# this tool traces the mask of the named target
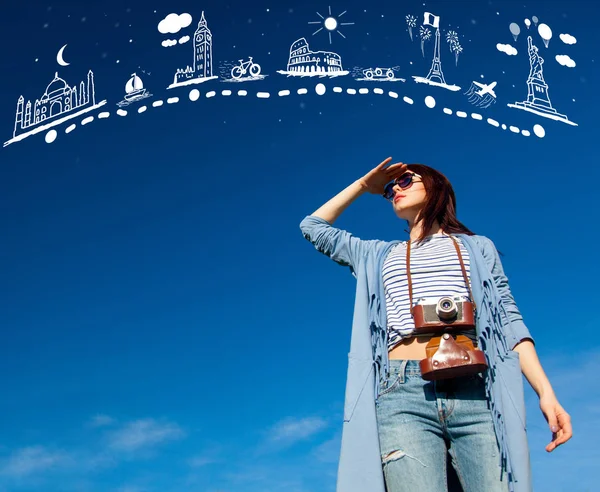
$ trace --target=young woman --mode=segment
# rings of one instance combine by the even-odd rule
[[[539,397],[540,407],[553,435],[546,449],[549,453],[572,437],[570,417],[560,405],[538,359],[531,336],[514,301],[496,249],[491,240],[474,234],[456,219],[456,200],[451,184],[441,173],[425,165],[390,164],[390,157],[303,220],[300,226],[305,238],[338,263],[350,267],[357,284],[344,413],[344,425],[337,486],[338,492],[411,492],[448,490],[446,460],[448,452],[464,492],[532,491],[526,433],[522,372]],[[365,241],[331,225],[352,202],[364,193],[382,195],[391,202],[395,215],[408,222],[410,241]],[[472,302],[473,322],[463,330],[428,333],[417,314],[418,304],[434,303],[447,295],[461,304],[465,313]],[[477,353],[482,356],[484,366],[475,364],[461,373],[427,372],[446,360],[441,354],[463,354],[465,359]]]

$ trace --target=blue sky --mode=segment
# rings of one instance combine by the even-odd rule
[[[94,71],[97,97],[110,116],[81,126],[82,117],[55,127],[57,140],[48,144],[45,131],[0,149],[1,317],[0,369],[4,396],[0,405],[0,490],[60,492],[253,491],[322,492],[334,491],[355,284],[349,272],[316,252],[297,228],[302,218],[385,158],[432,165],[450,177],[458,196],[458,217],[475,232],[492,238],[499,249],[514,293],[560,401],[573,416],[575,438],[550,456],[543,449],[551,436],[532,392],[528,390],[528,421],[535,490],[590,491],[597,488],[599,398],[593,382],[600,369],[593,310],[582,306],[597,299],[599,267],[595,256],[598,183],[597,119],[595,8],[586,2],[373,2],[348,1],[331,4],[332,13],[354,24],[342,26],[332,39],[309,23],[328,13],[328,3],[250,4],[243,2],[105,2],[101,5],[29,2],[1,6],[0,35],[5,50],[0,81],[0,130],[3,142],[12,139],[17,98],[38,99],[57,71],[72,86]],[[253,56],[267,78],[238,83],[219,80],[167,90],[176,70],[191,63],[192,42],[165,48],[157,24],[170,13],[191,13],[193,23],[172,38],[193,33],[203,9],[212,32],[215,73],[227,73],[237,60]],[[412,76],[427,76],[434,45],[426,41],[423,56],[416,28],[411,42],[404,16],[415,15],[420,26],[425,10],[440,16],[442,35],[456,29],[463,49],[457,61],[442,38],[442,64],[447,83],[461,86],[460,92],[413,82]],[[404,227],[381,197],[363,196],[335,223],[362,238],[404,239]],[[527,96],[527,34],[531,34],[545,61],[544,74],[554,107],[579,125],[575,127],[506,106]],[[290,45],[303,36],[314,50],[336,51],[351,74],[334,79],[292,78],[276,72],[285,69]],[[127,117],[116,114],[127,80],[136,71],[153,96],[126,108]],[[472,106],[464,94],[473,81],[496,82],[497,103],[486,109]],[[395,67],[401,82],[354,81],[354,73],[370,67]],[[554,34],[547,49],[533,26],[528,32],[523,20],[536,15]],[[555,55],[569,55],[577,64],[573,69],[556,63]],[[519,53],[512,57],[496,48],[497,43],[513,45]],[[55,54],[65,44],[66,67],[58,66]],[[508,27],[519,22],[521,33],[515,42]],[[568,46],[558,36],[567,33],[578,39]],[[536,124],[545,128],[543,139],[533,133]],[[487,122],[488,117],[507,126],[506,131]],[[197,102],[188,97],[193,88],[201,92]],[[319,82],[326,86],[323,96],[314,91]],[[433,109],[424,104],[428,95],[436,100]]]

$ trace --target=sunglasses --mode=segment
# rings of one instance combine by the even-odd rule
[[[391,200],[394,196],[394,192],[393,188],[397,185],[403,190],[410,188],[414,182],[419,182],[421,181],[415,181],[413,177],[423,178],[417,173],[407,172],[385,186],[383,195],[385,199]]]

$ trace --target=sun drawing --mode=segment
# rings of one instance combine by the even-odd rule
[[[337,20],[347,12],[345,11],[341,13],[337,17],[332,16],[331,8],[329,5],[329,13],[328,17],[325,17],[318,12],[316,13],[322,20],[307,22],[310,24],[321,24],[321,27],[316,31],[312,34],[314,35],[325,29],[328,31],[330,44],[332,44],[332,38],[331,34],[334,30],[343,37],[346,38],[338,28],[338,26],[349,25],[353,25],[355,22],[340,22]]]

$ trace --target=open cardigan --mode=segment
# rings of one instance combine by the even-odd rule
[[[338,263],[349,267],[357,282],[345,398],[342,442],[338,469],[337,492],[385,492],[385,488],[380,451],[375,402],[379,392],[380,377],[389,378],[386,311],[382,273],[383,262],[392,247],[402,241],[362,240],[316,216],[308,216],[299,224],[303,235],[320,251]],[[486,237],[457,234],[469,253],[471,264],[471,281],[473,296],[477,307],[476,328],[480,348],[484,351],[489,366],[486,372],[486,391],[493,418],[503,473],[507,473],[510,492],[528,492],[532,491],[528,444],[526,435],[524,390],[518,353],[512,349],[524,339],[532,339],[512,296],[498,253],[492,241]]]

